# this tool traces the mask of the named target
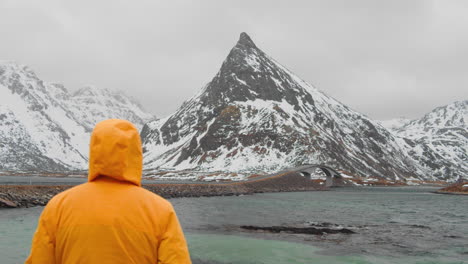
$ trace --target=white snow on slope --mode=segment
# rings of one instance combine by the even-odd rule
[[[401,128],[411,121],[412,120],[402,117],[398,118],[397,118],[386,120],[381,120],[379,121],[381,125],[391,131],[393,131]]]
[[[428,166],[436,153],[425,145],[421,145],[392,133],[381,124],[353,110],[310,85],[260,50],[256,46],[246,34],[242,33],[239,41],[229,54],[218,73],[199,93],[186,102],[173,114],[162,121],[152,122],[147,125],[142,136],[145,152],[145,166],[152,169],[216,171],[272,171],[305,163],[326,164],[339,169],[346,170],[356,175],[385,177],[398,180],[403,178],[434,179],[453,176],[452,174],[440,173],[447,164],[437,165],[435,170]]]
[[[394,135],[399,138],[400,145],[404,148],[411,157],[420,163],[424,170],[428,173],[455,180],[460,176],[468,175],[468,100],[456,102],[445,106],[438,107],[421,118],[407,122],[401,126],[396,126],[391,130]]]
[[[43,170],[86,169],[87,165],[88,148],[90,133],[96,122],[110,118],[128,119],[141,128],[145,122],[152,119],[151,115],[143,111],[139,105],[121,93],[93,88],[93,93],[85,93],[91,89],[85,88],[72,95],[62,85],[54,83],[46,83],[39,79],[29,67],[20,65],[13,62],[0,62],[0,117],[0,123],[2,127],[0,134],[0,144],[4,146],[0,151],[0,162],[4,162],[0,169],[12,170],[20,168]],[[29,144],[30,154],[24,144],[18,145],[19,142]],[[15,156],[19,164],[14,164]],[[15,152],[15,145],[19,146]]]

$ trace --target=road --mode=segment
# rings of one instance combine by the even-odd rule
[[[76,185],[84,183],[87,181],[87,178],[81,177],[53,177],[31,176],[0,176],[0,185]],[[163,180],[149,180],[143,179],[141,184],[178,184],[199,183],[197,182],[183,180],[177,181],[175,180],[171,181]]]
[[[84,183],[87,181],[87,178],[69,177],[52,177],[30,176],[0,176],[0,185],[76,185]],[[141,184],[225,184],[230,182],[201,181],[179,180],[155,180],[143,179]],[[277,173],[269,175],[261,176],[241,182],[253,181],[266,178],[272,177],[277,175]]]
[[[84,183],[88,180],[84,177],[54,177],[32,176],[8,176],[0,175],[0,185],[76,185]],[[143,179],[141,184],[225,184],[231,182],[200,181],[180,180],[159,180]],[[252,178],[242,182],[256,181],[277,176],[285,173],[297,171],[301,167],[286,169],[276,173],[259,176]]]

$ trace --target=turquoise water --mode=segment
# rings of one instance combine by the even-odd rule
[[[461,260],[445,258],[435,257],[431,255],[426,256],[408,257],[397,257],[375,256],[364,255],[332,256],[323,255],[319,253],[319,248],[303,244],[280,241],[255,239],[237,236],[227,235],[209,235],[189,234],[188,237],[192,258],[195,259],[194,263],[239,264],[268,264],[275,263],[302,264],[306,263],[323,264],[343,264],[348,263],[352,264],[395,263],[420,264],[427,263],[466,263]]]
[[[429,188],[409,188],[382,188],[338,189],[328,192],[273,193],[234,197],[184,198],[171,200],[178,214],[186,234],[194,264],[209,264],[298,263],[408,263],[412,264],[435,263],[468,263],[468,214],[468,197],[431,194]],[[22,263],[27,256],[32,236],[42,208],[0,210],[0,264]],[[347,235],[328,235],[322,236],[290,234],[249,233],[240,229],[239,225],[303,225],[311,222],[328,222],[352,229],[357,234]]]

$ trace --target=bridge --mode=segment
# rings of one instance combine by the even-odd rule
[[[321,169],[326,175],[325,187],[341,186],[343,177],[339,172],[329,166],[321,164],[308,164],[300,166],[289,168],[283,170],[275,173],[258,176],[254,178],[250,178],[244,181],[238,182],[233,182],[232,184],[256,182],[266,180],[273,180],[279,177],[284,177],[290,174],[296,174],[301,175],[306,179],[311,179],[311,175],[314,174],[316,169]],[[45,177],[37,175],[33,176],[0,176],[0,185],[76,185],[87,182],[87,177]],[[187,180],[165,180],[143,179],[141,184],[168,184],[215,185],[225,185],[231,183],[225,182],[210,182]]]
[[[325,165],[313,165],[309,164],[287,169],[273,174],[257,176],[249,178],[244,181],[232,182],[208,182],[198,181],[198,182],[183,180],[175,181],[146,179],[142,181],[146,189],[167,198],[236,195],[269,192],[314,191],[323,190],[328,187],[339,186],[343,184],[343,176],[333,168]],[[48,200],[54,195],[73,186],[88,181],[85,177],[78,178],[74,177],[43,177],[36,175],[34,176],[0,176],[0,208],[19,207],[25,207],[41,205],[46,205]],[[325,186],[320,185],[316,182],[311,180],[311,175],[318,169],[322,170],[326,176]],[[32,185],[30,186],[17,186],[19,185]],[[1,195],[7,193],[9,196]],[[47,188],[45,185],[52,185]]]
[[[325,185],[326,187],[339,186],[341,185],[343,177],[339,172],[332,168],[326,165],[320,164],[308,164],[300,166],[294,169],[294,171],[300,173],[305,177],[309,179],[311,179],[311,175],[315,172],[316,169],[320,169],[325,173],[326,177]]]

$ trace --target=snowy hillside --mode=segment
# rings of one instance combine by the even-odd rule
[[[449,136],[451,135],[446,133],[455,128],[456,131],[464,130],[468,127],[468,100],[456,102],[445,106],[438,107],[433,110],[421,118],[408,122],[395,131],[400,135],[412,139],[419,139],[433,137],[442,137]],[[452,135],[458,137],[461,135]]]
[[[392,130],[395,135],[400,137],[401,145],[405,147],[410,156],[417,161],[427,172],[444,179],[455,179],[459,176],[466,177],[468,174],[468,99],[437,108],[430,112],[420,119],[413,120],[400,127]]]
[[[5,116],[1,120],[1,133],[0,138],[2,146],[0,156],[2,169],[27,169],[33,167],[44,169],[83,168],[86,164],[86,159],[78,147],[86,144],[85,129],[77,122],[69,117],[71,113],[61,105],[61,103],[49,94],[43,81],[38,78],[30,68],[12,63],[0,63],[0,100],[1,110],[0,115]]]
[[[89,134],[94,122],[109,118],[127,118],[141,126],[147,120],[151,119],[150,115],[143,112],[139,106],[120,94],[110,94],[106,89],[86,100],[86,94],[80,93],[70,95],[62,85],[46,83],[39,79],[29,67],[10,62],[0,62],[0,170],[46,170],[85,169],[87,165]]]
[[[86,128],[89,132],[93,129],[95,124],[103,120],[114,118],[118,118],[128,120],[135,124],[140,130],[146,122],[152,121],[155,117],[144,110],[140,104],[136,100],[122,92],[89,86],[82,88],[70,94],[62,84],[48,83],[46,85],[47,90],[58,102],[66,107],[69,111],[73,113],[73,118]]]
[[[362,176],[378,176],[396,179],[403,177],[422,177],[414,163],[400,147],[392,134],[379,124],[356,112],[308,84],[256,47],[247,34],[242,33],[238,42],[230,52],[216,76],[196,95],[181,106],[175,113],[164,119],[149,123],[142,129],[146,164],[147,168],[158,168],[245,171],[254,170],[271,171],[286,167],[309,163],[318,164],[322,163]]]
[[[71,99],[67,101],[69,106],[78,115],[77,118],[83,121],[83,125],[90,129],[92,129],[97,122],[116,117],[130,121],[136,125],[139,130],[142,128],[145,123],[153,120],[154,116],[144,111],[141,105],[134,99],[121,92],[117,92],[106,89],[99,89],[93,86],[89,86],[78,90],[72,94]]]
[[[468,131],[467,126],[468,100],[437,108],[420,119],[415,120],[399,119],[377,122],[349,108],[305,82],[259,49],[246,33],[242,33],[239,40],[229,53],[215,77],[193,97],[187,101],[173,114],[163,119],[153,121],[153,116],[144,111],[136,101],[122,93],[90,86],[71,93],[61,84],[43,82],[29,67],[9,62],[0,62],[0,170],[32,170],[55,171],[86,169],[87,165],[89,134],[96,123],[104,119],[117,118],[130,120],[140,128],[143,142],[146,169],[162,169],[236,172],[273,171],[305,164],[325,164],[343,171],[350,175],[384,177],[390,179],[406,178],[455,180],[460,176],[468,176]]]
[[[387,120],[382,120],[378,122],[384,127],[391,131],[397,130],[398,129],[402,127],[411,121],[410,119],[404,118],[397,118],[393,119]]]

